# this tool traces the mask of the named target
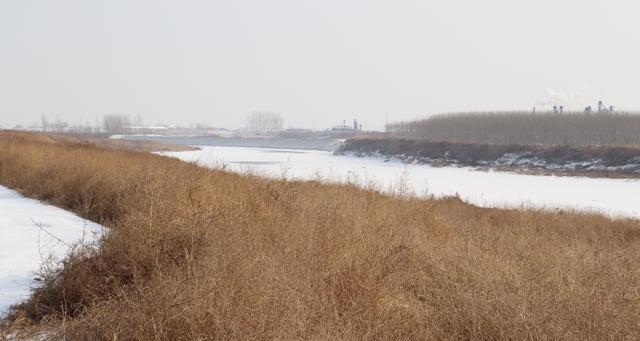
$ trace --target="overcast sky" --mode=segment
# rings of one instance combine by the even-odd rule
[[[640,1],[549,0],[523,1],[512,0],[418,1],[283,0],[169,1],[150,0],[68,1],[0,0],[0,124],[38,122],[41,114],[72,121],[93,123],[103,113],[141,114],[147,123],[204,123],[232,128],[243,127],[246,115],[253,111],[273,111],[282,114],[288,127],[322,128],[357,118],[368,127],[380,129],[386,120],[408,119],[441,112],[501,109],[529,109],[535,105],[558,103],[577,110],[600,99],[621,109],[640,109]]]

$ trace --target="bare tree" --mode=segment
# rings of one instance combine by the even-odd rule
[[[134,118],[135,133],[139,133],[144,130],[143,129],[144,122],[143,118],[141,114],[136,114]]]
[[[103,127],[105,132],[113,134],[118,133],[126,133],[128,129],[125,129],[131,125],[130,120],[128,115],[122,114],[106,114],[103,118]]]
[[[283,129],[284,123],[283,118],[279,114],[272,112],[254,112],[247,116],[247,129],[251,131],[279,131]]]
[[[60,117],[56,117],[56,119],[53,124],[54,131],[57,133],[63,133],[68,126],[68,123],[62,121]]]
[[[99,120],[99,119],[96,115],[93,127],[93,133],[95,134],[99,134],[101,130],[101,126]]]
[[[41,121],[42,131],[45,132],[47,131],[48,127],[48,120],[46,116],[47,115],[42,114],[41,117]]]

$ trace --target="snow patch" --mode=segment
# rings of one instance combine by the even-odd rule
[[[103,227],[99,225],[81,218],[67,211],[30,199],[25,198],[16,192],[0,186],[0,315],[4,314],[10,306],[26,299],[30,293],[30,289],[36,284],[35,277],[43,262],[50,260],[54,265],[59,263],[70,250],[72,246],[79,242],[85,245],[93,245],[103,233]]]
[[[395,160],[409,164],[422,164],[437,167],[449,166],[464,167],[471,167],[478,166],[491,168],[492,167],[514,167],[546,170],[553,171],[581,171],[604,172],[635,172],[640,173],[640,157],[635,157],[628,160],[625,164],[617,165],[607,165],[603,160],[599,159],[584,161],[570,161],[559,163],[552,163],[534,156],[533,157],[531,152],[515,153],[506,153],[496,160],[487,160],[463,161],[451,158],[449,152],[446,152],[442,158],[435,158],[404,154],[391,155],[387,155],[378,150],[372,152],[352,151],[341,151],[340,155],[348,156],[382,158],[386,160]]]

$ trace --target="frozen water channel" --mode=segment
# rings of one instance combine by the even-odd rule
[[[640,180],[525,175],[501,172],[481,171],[470,168],[444,167],[432,167],[424,165],[414,165],[374,158],[361,158],[349,156],[338,156],[326,151],[304,150],[287,150],[259,148],[202,146],[201,150],[185,152],[166,152],[162,154],[210,167],[220,167],[241,173],[248,172],[265,176],[304,180],[320,179],[325,181],[358,183],[364,186],[374,184],[377,189],[384,191],[399,191],[420,196],[431,195],[438,197],[457,195],[467,202],[486,207],[530,207],[550,209],[568,209],[606,213],[611,216],[640,218]]]
[[[86,244],[94,242],[102,231],[102,227],[97,224],[90,222],[64,210],[30,199],[25,198],[16,192],[0,186],[0,317],[6,312],[10,305],[18,303],[28,297],[31,288],[34,284],[35,273],[39,270],[42,263],[50,258],[55,263],[60,260],[71,250],[71,246],[81,241]]]

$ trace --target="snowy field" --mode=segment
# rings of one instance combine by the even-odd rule
[[[185,152],[166,152],[162,154],[210,167],[220,167],[242,173],[246,172],[271,177],[282,177],[305,180],[316,179],[335,182],[350,182],[365,186],[373,186],[378,190],[399,192],[421,196],[432,195],[436,197],[458,195],[467,202],[486,207],[531,207],[549,209],[569,209],[604,213],[616,217],[631,217],[640,218],[640,180],[523,175],[510,173],[477,171],[469,168],[443,167],[439,168],[422,165],[409,165],[394,161],[386,162],[382,159],[345,156],[337,156],[325,151],[293,150],[235,147],[221,147],[201,146],[201,150]]]
[[[4,187],[0,186],[0,316],[6,312],[8,307],[23,300],[28,296],[30,289],[34,284],[35,273],[39,270],[42,263],[50,259],[56,264],[56,260],[60,260],[71,250],[71,246],[81,241],[87,244],[94,242],[103,230],[101,226],[83,219],[69,212],[52,206],[46,205],[38,201],[25,198],[19,194]]]

